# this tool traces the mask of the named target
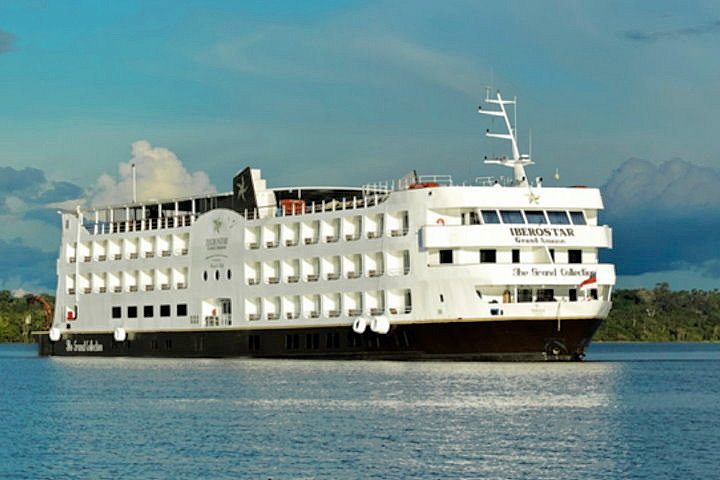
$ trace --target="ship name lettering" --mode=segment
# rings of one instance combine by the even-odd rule
[[[548,237],[552,236],[557,237],[574,237],[574,228],[546,227],[514,227],[510,229],[511,235],[518,237],[526,236],[539,237]]]
[[[557,276],[557,268],[548,269],[544,269],[532,268],[531,271],[533,276]]]
[[[227,248],[228,241],[228,237],[220,237],[218,238],[210,238],[206,239],[206,246],[207,250],[222,250]]]
[[[66,340],[65,345],[65,350],[68,352],[103,352],[104,350],[103,344],[94,340],[86,340],[79,342],[76,340]]]
[[[575,276],[588,277],[592,275],[596,275],[596,271],[583,268],[578,269],[576,268],[561,268],[560,273],[564,276]]]

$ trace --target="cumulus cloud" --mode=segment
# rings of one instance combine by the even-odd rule
[[[0,54],[8,52],[13,49],[14,37],[11,33],[0,30]]]
[[[216,191],[205,172],[200,171],[189,173],[174,153],[167,148],[159,147],[153,147],[146,139],[132,143],[132,158],[128,162],[120,163],[118,170],[119,177],[117,180],[107,174],[102,175],[91,190],[88,199],[90,204],[94,206],[126,203],[132,200],[132,165],[136,165],[137,193],[137,200],[168,199],[204,193],[211,193]]]
[[[625,162],[615,171],[603,188],[606,209],[602,220],[613,227],[615,248],[607,254],[620,275],[637,275],[650,272],[692,269],[711,277],[716,272],[720,257],[720,239],[715,235],[720,229],[720,171],[677,159],[657,165],[645,160],[632,159]]]
[[[189,173],[174,153],[165,148],[154,147],[145,140],[133,143],[131,161],[119,164],[119,180],[107,175],[102,175],[88,192],[68,181],[49,181],[42,170],[30,167],[19,169],[11,167],[0,167],[0,224],[4,225],[0,233],[0,289],[11,289],[22,288],[29,291],[53,291],[55,287],[55,263],[60,232],[60,223],[56,209],[74,209],[76,205],[116,204],[129,201],[132,195],[132,164],[136,164],[138,200],[171,198],[216,191],[205,172]]]
[[[654,42],[658,40],[674,39],[691,36],[695,36],[704,34],[720,32],[720,20],[716,20],[708,23],[692,26],[668,30],[650,31],[635,30],[624,32],[623,37],[628,40],[642,42]]]

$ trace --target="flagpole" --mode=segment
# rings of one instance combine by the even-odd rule
[[[135,163],[131,163],[132,169],[132,199],[133,203],[137,203],[137,198],[136,177],[136,167]]]

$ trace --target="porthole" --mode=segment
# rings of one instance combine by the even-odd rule
[[[220,279],[220,274],[219,270],[215,270],[215,277],[216,281]]]
[[[209,272],[205,271],[203,273],[203,280],[206,281],[208,280],[208,273]]]
[[[227,272],[227,279],[230,280],[232,276],[231,272],[232,271],[228,269]]]

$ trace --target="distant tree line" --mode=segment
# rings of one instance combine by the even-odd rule
[[[613,307],[607,320],[603,323],[594,337],[594,341],[637,341],[660,342],[685,341],[720,341],[720,291],[686,290],[672,291],[667,283],[660,283],[653,289],[616,290],[613,296]]]
[[[613,307],[607,320],[603,323],[594,337],[594,341],[642,341],[655,342],[688,341],[720,341],[720,290],[711,291],[693,290],[672,291],[667,283],[660,283],[653,289],[636,289],[616,290],[613,296]],[[28,304],[28,296],[14,296],[10,291],[0,291],[0,343],[17,342],[32,342],[30,331],[44,329],[45,316],[42,307],[36,303]],[[50,295],[42,295],[50,305],[54,305],[54,297]]]

